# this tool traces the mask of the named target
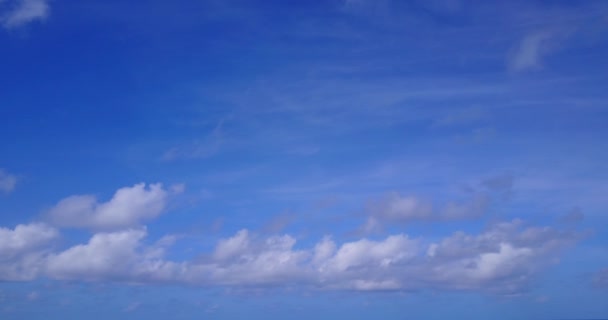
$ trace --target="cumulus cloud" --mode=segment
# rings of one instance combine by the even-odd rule
[[[14,229],[0,228],[0,280],[29,280],[35,278],[40,270],[51,243],[59,237],[59,233],[54,228],[41,224],[30,224],[28,225],[18,225]]]
[[[49,212],[50,219],[56,226],[98,229],[118,229],[136,226],[143,222],[159,216],[165,208],[171,192],[179,192],[184,188],[175,188],[170,192],[164,190],[161,184],[152,184],[148,185],[142,183],[119,189],[109,201],[100,203],[94,195],[81,195],[71,196],[60,201]]]
[[[87,281],[98,280],[125,281],[130,282],[149,281],[153,280],[160,281],[166,278],[171,278],[170,273],[175,269],[172,269],[173,263],[160,260],[164,252],[162,246],[146,248],[140,242],[146,237],[147,233],[145,229],[131,229],[117,232],[96,234],[85,244],[77,245],[66,250],[49,256],[46,265],[46,271],[49,276],[56,279],[83,280]]]
[[[503,293],[515,293],[525,289],[532,277],[549,264],[556,263],[556,253],[573,244],[580,238],[579,234],[568,231],[562,231],[547,227],[532,227],[524,228],[522,221],[516,220],[506,223],[501,223],[478,235],[474,236],[459,232],[439,242],[430,245],[427,252],[430,268],[426,276],[428,282],[438,286],[459,289],[486,289]]]
[[[286,235],[261,238],[253,236],[246,230],[241,230],[233,237],[220,241],[215,249],[212,260],[189,266],[189,272],[188,281],[199,279],[204,282],[235,285],[273,285],[282,284],[287,285],[301,281],[305,276],[303,265],[309,256],[309,252],[293,249],[296,241],[292,236]],[[205,274],[209,274],[209,278],[200,277]]]
[[[482,291],[503,294],[512,294],[524,291],[536,275],[550,265],[557,262],[556,258],[562,250],[575,243],[581,236],[571,231],[562,231],[548,227],[526,227],[522,221],[517,220],[495,225],[476,235],[459,232],[435,242],[428,242],[423,239],[413,239],[403,234],[393,235],[379,240],[361,239],[340,244],[326,236],[309,248],[296,248],[296,239],[289,235],[262,237],[243,229],[231,237],[220,239],[212,253],[201,253],[201,258],[187,261],[169,261],[164,258],[167,241],[161,241],[148,247],[144,243],[146,229],[134,229],[117,232],[96,234],[86,243],[49,256],[45,269],[50,278],[76,280],[107,280],[137,283],[159,282],[206,286],[211,285],[234,286],[308,286],[322,289],[373,290],[404,290],[429,289]]]
[[[4,27],[8,29],[20,27],[36,20],[43,20],[49,15],[49,9],[48,0],[12,0],[0,6],[0,9],[4,8],[4,12],[0,12],[0,22]],[[1,5],[3,1],[0,1]]]
[[[214,249],[209,252],[198,252],[198,258],[181,261],[173,261],[167,258],[167,252],[174,241],[174,237],[164,237],[155,242],[149,242],[146,228],[138,228],[94,234],[86,243],[78,244],[64,250],[50,252],[49,244],[59,236],[55,229],[41,224],[21,225],[13,229],[0,229],[0,280],[30,280],[40,276],[61,280],[84,281],[113,281],[127,283],[161,283],[203,286],[259,287],[278,286],[302,286],[328,290],[410,290],[427,289],[477,291],[510,295],[525,291],[535,276],[551,265],[557,263],[560,252],[578,241],[581,235],[569,229],[565,231],[550,227],[531,227],[518,220],[496,224],[477,234],[458,232],[437,241],[431,241],[402,234],[391,235],[378,239],[359,239],[340,243],[327,236],[309,246],[297,246],[297,239],[290,235],[262,236],[243,229],[230,237],[218,240]],[[605,272],[596,275],[596,283],[603,283]]]
[[[10,193],[11,192],[15,189],[17,182],[17,177],[14,175],[9,173],[2,169],[0,169],[0,192],[6,193]]]

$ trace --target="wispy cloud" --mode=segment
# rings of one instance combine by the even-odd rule
[[[506,174],[484,179],[478,183],[468,187],[467,196],[463,199],[446,201],[439,205],[421,197],[413,195],[403,195],[395,192],[369,202],[366,210],[367,222],[358,230],[363,233],[374,233],[382,231],[384,225],[405,224],[422,221],[431,222],[477,219],[482,217],[490,209],[492,204],[508,199],[512,192],[513,184],[513,176]]]
[[[525,35],[509,59],[509,68],[513,71],[524,71],[540,69],[543,65],[543,60],[546,56],[556,49],[556,45],[554,42],[556,39],[556,35],[549,31],[540,31]]]
[[[5,28],[10,29],[21,27],[36,20],[45,20],[49,14],[49,9],[48,0],[8,0],[7,3],[3,4],[0,8],[4,7],[4,12],[0,12],[0,22]]]
[[[12,192],[15,188],[17,184],[18,180],[16,175],[12,174],[9,173],[2,169],[0,169],[0,192],[7,193],[8,193]]]

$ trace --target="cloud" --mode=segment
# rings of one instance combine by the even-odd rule
[[[17,28],[37,20],[43,20],[49,15],[49,6],[47,0],[13,0],[4,5],[8,9],[1,13],[0,14],[0,23],[7,29]]]
[[[512,192],[514,177],[510,173],[486,178],[474,186],[469,187],[467,198],[457,201],[447,201],[439,206],[418,197],[410,195],[405,196],[395,192],[376,200],[370,202],[366,211],[367,222],[358,230],[365,234],[381,231],[384,225],[397,223],[404,224],[417,221],[446,221],[478,218],[487,212],[493,202],[508,199]]]
[[[160,260],[164,252],[167,242],[161,241],[154,246],[144,247],[141,242],[147,235],[147,231],[143,229],[131,229],[116,232],[99,233],[92,236],[88,243],[72,247],[64,251],[49,256],[46,265],[46,272],[49,277],[56,279],[90,281],[108,280],[113,281],[136,282],[145,282],[160,281],[175,278],[169,274],[175,270],[173,263]]]
[[[190,275],[187,279],[207,281],[214,284],[235,285],[288,285],[300,282],[305,278],[305,271],[303,266],[309,256],[309,252],[292,249],[297,241],[292,236],[286,235],[261,238],[253,236],[246,230],[241,230],[233,237],[219,242],[213,254],[213,260],[189,266]],[[206,279],[200,277],[205,274],[211,275]]]
[[[94,195],[81,195],[71,196],[62,200],[50,210],[48,214],[51,220],[55,225],[63,227],[89,228],[94,229],[116,229],[133,227],[143,222],[154,218],[160,215],[166,207],[170,192],[164,190],[161,184],[149,184],[142,183],[119,189],[109,201],[100,203]],[[184,188],[173,188],[173,192],[178,192]]]
[[[368,206],[368,213],[369,217],[366,223],[363,227],[363,231],[367,233],[380,230],[383,222],[399,222],[403,223],[423,220],[431,218],[433,211],[432,204],[413,196],[404,196],[397,193],[391,193],[386,196],[378,200],[370,202]]]
[[[8,193],[12,192],[15,188],[17,183],[17,177],[14,175],[10,174],[4,170],[0,168],[0,192]]]
[[[544,58],[555,51],[559,48],[559,43],[569,36],[564,32],[560,32],[556,30],[552,31],[548,31],[539,31],[527,34],[521,40],[519,44],[513,51],[508,60],[509,70],[518,72],[542,69]]]
[[[169,260],[166,255],[174,242],[175,237],[167,236],[151,243],[145,227],[95,233],[86,243],[78,244],[62,250],[53,250],[51,245],[59,236],[58,230],[43,224],[18,225],[13,229],[0,228],[0,280],[17,281],[33,280],[42,276],[58,280],[81,281],[109,281],[140,284],[162,283],[195,286],[258,287],[306,287],[327,290],[355,290],[359,291],[435,289],[483,292],[510,295],[526,291],[536,276],[548,267],[558,262],[560,253],[581,239],[581,235],[570,228],[566,231],[550,227],[527,226],[522,220],[494,224],[478,234],[459,232],[440,239],[413,238],[405,234],[396,234],[377,239],[363,238],[340,243],[327,236],[309,245],[297,245],[297,239],[289,234],[266,236],[258,235],[244,229],[229,237],[218,240],[213,250],[196,252],[197,258],[178,261]],[[594,279],[600,285],[605,282],[605,272],[601,271]]]
[[[380,241],[373,241],[366,239],[345,243],[333,252],[327,249],[336,248],[334,244],[327,238],[315,247],[315,267],[319,284],[332,288],[363,290],[375,290],[398,289],[402,288],[398,275],[393,273],[399,265],[413,259],[419,250],[418,242],[409,238],[405,235],[394,235]]]
[[[144,228],[117,232],[96,234],[86,243],[49,256],[46,271],[49,277],[56,279],[95,281],[107,280],[134,283],[162,282],[201,286],[254,286],[258,287],[279,286],[307,286],[327,290],[406,290],[429,289],[479,291],[500,294],[515,294],[526,290],[535,276],[556,262],[560,252],[580,240],[580,234],[570,231],[562,231],[549,227],[527,227],[521,220],[496,224],[476,235],[459,232],[438,241],[428,242],[421,238],[413,239],[404,234],[391,235],[379,240],[361,239],[339,244],[327,236],[308,248],[296,248],[296,239],[289,235],[261,237],[246,230],[239,231],[234,236],[219,240],[214,250],[198,259],[176,262],[164,259],[167,243],[162,240],[150,247],[143,244],[147,234]]]
[[[515,220],[507,223],[500,223],[477,236],[473,236],[459,232],[439,242],[430,245],[427,254],[429,258],[430,269],[426,277],[428,282],[441,287],[466,290],[483,288],[492,291],[508,294],[520,292],[526,288],[532,277],[549,264],[557,263],[555,254],[579,240],[581,235],[573,232],[561,231],[548,227],[532,227],[524,228],[521,220]]]
[[[36,277],[42,266],[45,256],[49,249],[50,244],[59,237],[58,231],[51,227],[41,224],[30,224],[28,225],[18,225],[14,229],[0,228],[0,280],[6,280],[17,281],[30,280]]]

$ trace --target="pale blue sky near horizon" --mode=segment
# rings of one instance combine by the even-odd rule
[[[206,0],[151,1],[85,0],[0,0],[0,319],[162,319],[315,318],[386,319],[589,319],[608,318],[608,196],[608,3],[604,1],[340,0],[310,1]]]

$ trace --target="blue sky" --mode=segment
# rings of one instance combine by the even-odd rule
[[[0,0],[0,319],[168,319],[310,319],[448,319],[565,319],[608,318],[608,215],[608,92],[608,4],[604,1],[517,1],[411,0],[243,1]]]

